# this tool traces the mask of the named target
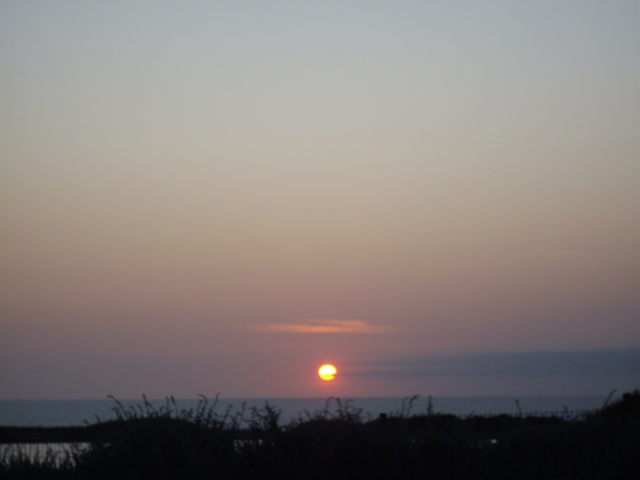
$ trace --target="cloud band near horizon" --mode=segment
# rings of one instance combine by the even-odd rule
[[[431,356],[417,358],[395,359],[369,363],[360,370],[360,375],[378,377],[430,378],[445,377],[466,377],[533,378],[537,377],[560,378],[567,378],[585,376],[634,378],[640,387],[640,348],[630,348],[571,351],[490,352],[470,354]]]

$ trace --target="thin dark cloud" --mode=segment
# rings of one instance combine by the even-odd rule
[[[587,377],[636,377],[640,385],[640,348],[573,351],[492,352],[468,354],[416,357],[371,363],[361,370],[363,375],[383,377],[389,376],[411,378],[446,377],[469,377],[522,378],[527,377],[564,378]]]

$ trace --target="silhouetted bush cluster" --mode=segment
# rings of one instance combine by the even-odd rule
[[[155,408],[143,398],[143,404],[127,409],[116,401],[116,420],[88,426],[92,437],[87,448],[69,451],[60,456],[48,455],[35,459],[19,454],[0,454],[0,477],[10,479],[231,479],[492,479],[585,479],[640,478],[640,393],[636,391],[584,418],[568,420],[559,416],[513,416],[505,415],[460,417],[434,413],[431,408],[423,415],[410,415],[411,400],[400,411],[374,418],[353,407],[352,402],[330,399],[323,410],[305,414],[285,425],[280,424],[280,412],[268,404],[262,408],[216,411],[216,401],[210,404],[204,397],[195,409],[180,410],[170,398],[164,407]]]

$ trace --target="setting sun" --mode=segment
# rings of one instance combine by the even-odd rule
[[[336,367],[330,364],[324,364],[319,368],[318,373],[318,374],[322,380],[328,381],[333,380],[337,373],[337,371]]]

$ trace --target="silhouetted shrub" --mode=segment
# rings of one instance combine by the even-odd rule
[[[286,425],[279,425],[280,412],[268,404],[263,408],[216,411],[216,400],[211,405],[204,397],[194,410],[179,410],[171,398],[163,408],[153,408],[145,398],[141,405],[126,409],[116,401],[116,420],[87,427],[94,437],[87,450],[72,453],[61,463],[51,458],[31,459],[14,455],[0,455],[0,474],[1,478],[86,479],[179,479],[202,478],[231,479],[372,479],[503,479],[565,479],[640,478],[640,465],[636,462],[640,429],[637,413],[638,391],[582,419],[568,420],[559,416],[513,416],[505,415],[460,417],[429,412],[425,415],[409,415],[410,403],[404,402],[401,410],[374,418],[355,408],[350,400],[329,399],[324,409],[305,415]]]
[[[632,392],[623,394],[620,399],[610,404],[606,405],[589,417],[592,419],[617,420],[631,420],[640,421],[640,390],[635,390]]]

